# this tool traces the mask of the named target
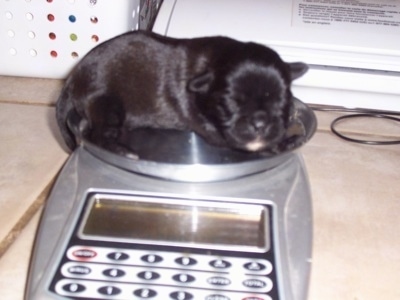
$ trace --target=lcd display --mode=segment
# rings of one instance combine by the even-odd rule
[[[233,246],[267,250],[270,242],[266,238],[269,226],[267,208],[262,205],[250,204],[242,204],[211,201],[198,201],[183,199],[163,199],[140,197],[113,197],[101,195],[93,195],[81,231],[84,238],[105,238],[131,240],[135,242],[144,242],[179,245],[186,244],[198,244],[220,246]]]

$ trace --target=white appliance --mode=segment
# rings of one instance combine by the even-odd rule
[[[287,61],[302,61],[308,63],[311,67],[308,73],[294,83],[294,94],[307,103],[341,106],[351,108],[363,108],[394,111],[400,111],[400,0],[394,0],[279,0],[164,0],[154,24],[153,31],[168,36],[182,38],[216,35],[224,35],[244,41],[254,41],[268,46],[274,49]]]

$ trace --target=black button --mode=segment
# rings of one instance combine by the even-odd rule
[[[157,295],[156,291],[150,289],[142,288],[143,289],[138,289],[133,292],[134,295],[138,297],[146,299],[148,298],[152,298],[156,296]]]
[[[68,272],[71,274],[76,275],[86,275],[91,273],[91,269],[90,268],[85,266],[81,266],[77,265],[78,266],[72,266],[68,268]]]
[[[207,283],[208,283],[215,286],[226,286],[230,284],[232,282],[229,279],[221,276],[215,276],[207,279]]]
[[[193,295],[187,292],[182,291],[178,291],[170,294],[170,298],[174,299],[175,300],[189,300],[193,299]]]
[[[191,275],[187,274],[177,274],[172,277],[173,279],[174,280],[181,283],[189,283],[195,281],[195,277]]]
[[[85,290],[86,289],[84,285],[75,283],[70,283],[62,286],[62,289],[67,292],[72,293],[79,293]]]
[[[141,260],[148,263],[157,263],[162,261],[163,260],[161,256],[152,254],[148,254],[150,255],[145,255],[141,257]]]
[[[115,261],[121,261],[125,260],[129,258],[129,255],[125,254],[127,253],[119,252],[112,252],[107,255],[108,258]]]
[[[189,257],[180,257],[176,259],[175,258],[175,262],[183,266],[191,266],[196,264],[198,262],[194,259]]]
[[[219,259],[215,260],[214,260],[209,263],[212,267],[219,269],[225,269],[230,267],[231,265],[231,263],[225,260]]]
[[[160,278],[160,275],[158,273],[150,271],[145,271],[138,273],[138,275],[137,276],[142,279],[147,280],[154,280]]]
[[[125,271],[115,268],[111,268],[103,271],[103,274],[106,276],[114,278],[121,277],[125,275],[126,274]]]
[[[118,288],[113,286],[105,286],[98,289],[98,292],[103,295],[116,295],[121,293],[121,289]]]
[[[261,271],[265,269],[266,267],[265,265],[257,262],[250,262],[245,264],[244,263],[244,268],[250,271]]]

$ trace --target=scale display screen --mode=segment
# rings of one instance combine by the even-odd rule
[[[91,197],[79,234],[86,239],[122,240],[128,242],[174,245],[188,245],[192,246],[211,245],[215,248],[244,248],[248,250],[259,252],[268,251],[270,244],[269,237],[269,218],[267,209],[264,205],[205,201],[181,199],[161,199],[149,197],[130,197],[96,194]]]

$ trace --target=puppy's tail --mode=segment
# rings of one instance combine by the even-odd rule
[[[72,151],[76,148],[77,144],[76,139],[74,135],[68,126],[68,118],[71,112],[74,111],[74,106],[72,100],[70,96],[70,89],[67,81],[67,83],[64,86],[58,99],[56,103],[56,119],[62,136],[68,148]]]

